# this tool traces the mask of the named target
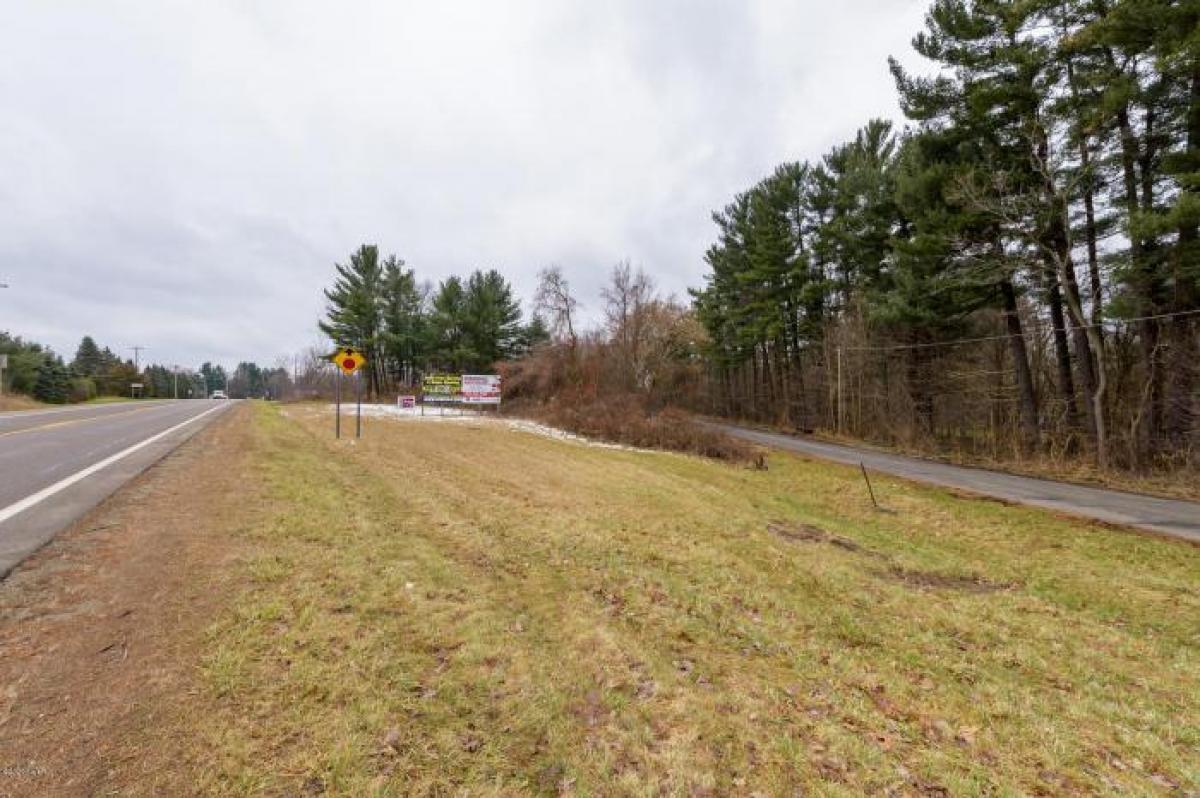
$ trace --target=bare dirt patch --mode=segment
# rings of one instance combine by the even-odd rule
[[[864,547],[852,539],[830,533],[818,527],[801,523],[772,523],[767,525],[767,530],[772,534],[785,540],[797,542],[826,543],[845,550],[877,557],[883,556]]]
[[[876,571],[877,575],[917,589],[948,590],[981,594],[1007,591],[1020,587],[1016,582],[994,581],[979,575],[967,574],[952,574],[905,568],[894,564],[886,569]],[[768,532],[784,540],[801,543],[825,543],[841,549],[886,561],[891,559],[885,555],[863,546],[852,539],[837,535],[810,524],[773,522],[767,525]]]
[[[251,488],[247,481],[247,411],[240,408],[201,432],[68,529],[0,584],[0,796],[39,796],[154,793],[156,780],[173,770],[167,738],[148,743],[144,729],[167,730],[187,702],[201,631],[226,597],[227,568],[238,556],[227,533]]]
[[[888,570],[879,573],[885,577],[916,588],[927,589],[944,589],[975,593],[993,593],[1011,590],[1019,587],[1018,583],[993,581],[978,575],[950,574],[901,568],[895,566]]]

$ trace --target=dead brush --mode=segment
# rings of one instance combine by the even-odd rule
[[[763,470],[767,468],[767,456],[761,449],[698,423],[687,413],[671,408],[656,412],[651,412],[637,395],[627,394],[588,400],[581,397],[557,397],[554,401],[542,404],[524,403],[516,404],[514,412],[583,436],[630,446],[688,453]]]

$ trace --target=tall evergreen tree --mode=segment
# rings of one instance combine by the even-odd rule
[[[99,376],[103,371],[106,365],[101,351],[91,336],[83,336],[71,365],[75,373],[81,376],[92,378]]]
[[[425,365],[428,338],[426,312],[426,292],[417,282],[413,270],[404,268],[404,262],[392,256],[385,261],[383,312],[383,349],[389,365],[389,371],[396,380],[405,384],[413,384],[417,374]]]
[[[430,316],[428,321],[429,351],[431,362],[434,368],[439,370],[460,371],[479,356],[471,347],[463,323],[465,318],[466,294],[461,280],[457,277],[450,277],[440,283],[432,299]]]
[[[510,285],[497,270],[474,271],[467,280],[461,310],[461,326],[470,356],[463,366],[475,370],[488,370],[497,362],[512,357],[520,345],[522,315],[519,302],[515,299]]]
[[[367,357],[366,375],[369,393],[377,395],[382,390],[385,377],[383,361],[384,328],[383,323],[385,289],[386,285],[384,264],[380,260],[378,246],[364,245],[352,254],[348,264],[335,264],[337,277],[332,288],[326,289],[326,319],[319,323],[320,329],[338,345],[355,347]]]

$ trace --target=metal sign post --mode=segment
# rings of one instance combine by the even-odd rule
[[[361,383],[362,385],[361,371],[355,371],[355,378],[356,400],[356,438],[361,438],[362,429],[361,420],[361,409],[362,405],[361,400]]]
[[[340,371],[336,374],[335,383],[335,438],[340,439],[340,418],[341,390],[342,376]]]
[[[357,410],[356,437],[361,437],[361,369],[367,362],[366,358],[361,352],[349,347],[341,347],[337,352],[330,356],[330,360],[337,366],[338,370],[336,381],[336,408],[335,437],[340,438],[340,416],[342,375],[355,375],[355,391]]]

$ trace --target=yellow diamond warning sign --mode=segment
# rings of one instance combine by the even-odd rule
[[[353,374],[361,368],[366,362],[366,358],[362,353],[355,349],[347,347],[343,347],[336,352],[332,357],[333,362],[347,375]]]

